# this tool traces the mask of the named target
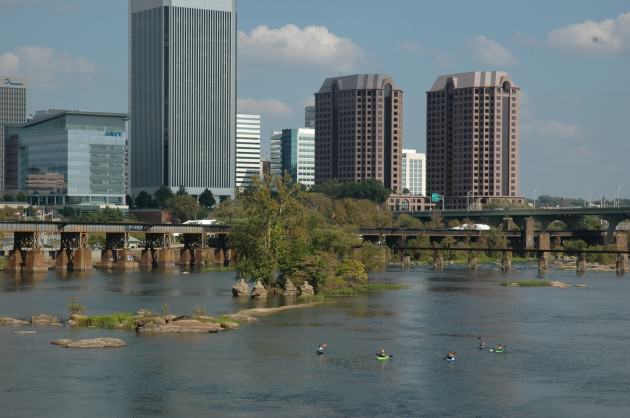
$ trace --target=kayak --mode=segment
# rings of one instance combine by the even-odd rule
[[[377,354],[376,359],[380,361],[389,360],[391,357],[389,355],[385,356],[378,356]]]
[[[323,355],[325,352],[323,350],[319,351],[321,350],[317,350],[316,353],[319,355]]]
[[[495,349],[495,352],[498,353],[503,353],[504,351],[504,349]]]
[[[445,357],[445,360],[449,362],[451,362],[455,361],[456,358],[454,357],[451,358]]]

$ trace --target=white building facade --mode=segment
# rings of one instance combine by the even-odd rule
[[[238,190],[243,190],[252,185],[253,178],[259,178],[261,169],[261,115],[255,115],[237,114],[237,121],[236,156],[236,186]]]
[[[418,153],[413,149],[403,149],[402,154],[402,188],[409,190],[410,195],[419,196],[426,196],[426,154],[422,153]]]
[[[5,149],[4,145],[5,141],[5,129],[4,125],[19,125],[25,123],[27,119],[26,109],[27,89],[25,81],[14,77],[6,76],[0,77],[0,188],[5,191],[5,180],[4,176],[5,168]]]

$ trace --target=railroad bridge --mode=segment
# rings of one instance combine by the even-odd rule
[[[56,269],[63,271],[85,271],[93,268],[92,251],[88,244],[89,234],[105,234],[105,243],[101,252],[100,267],[111,269],[127,270],[139,267],[158,268],[172,267],[176,264],[185,265],[204,265],[207,259],[216,264],[229,265],[237,256],[229,249],[227,237],[229,232],[229,226],[212,225],[154,225],[139,223],[119,223],[115,224],[60,222],[0,222],[0,232],[14,234],[13,247],[10,251],[5,271],[10,272],[40,272],[48,269],[41,237],[48,235],[58,235],[60,244],[55,257]],[[144,236],[139,260],[129,246],[129,238],[131,234]],[[175,235],[182,235],[183,246],[173,247]]]

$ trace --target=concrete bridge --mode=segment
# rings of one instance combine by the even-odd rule
[[[608,243],[612,243],[614,239],[614,233],[620,223],[626,220],[630,221],[630,208],[595,208],[562,208],[540,209],[517,209],[495,210],[473,210],[469,211],[463,210],[439,212],[445,221],[470,219],[471,221],[497,227],[503,224],[508,220],[516,225],[522,230],[525,226],[526,220],[531,219],[542,224],[542,231],[546,230],[551,223],[559,221],[567,225],[569,230],[577,230],[580,222],[587,216],[597,216],[606,222],[607,238]],[[432,212],[416,212],[411,215],[423,221],[431,220]]]
[[[204,265],[207,260],[216,264],[229,265],[235,258],[233,251],[228,248],[227,239],[230,227],[218,225],[153,225],[137,223],[104,224],[96,223],[46,222],[0,222],[0,232],[13,234],[14,238],[5,271],[10,272],[37,272],[49,270],[41,240],[44,235],[58,235],[60,244],[56,252],[55,263],[56,269],[63,271],[85,271],[93,268],[92,252],[88,244],[89,234],[105,234],[105,245],[101,252],[100,267],[108,269],[128,270],[140,267],[155,268],[166,268],[176,265]],[[143,235],[142,246],[138,255],[129,247],[129,237],[132,233]],[[183,245],[176,249],[174,235],[181,235]]]

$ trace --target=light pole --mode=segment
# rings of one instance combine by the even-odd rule
[[[589,208],[592,207],[592,192],[591,190],[587,188],[588,189],[586,189],[589,194],[588,206]]]
[[[534,200],[533,198],[534,202],[534,209],[536,209],[536,205],[537,193],[539,189],[538,187],[536,188],[535,189],[533,194]]]
[[[619,185],[617,188],[617,208],[621,207],[620,206],[620,190],[624,187],[623,185]]]
[[[467,194],[467,209],[469,213],[470,211],[470,199],[471,195],[475,192],[471,191],[468,191]]]

